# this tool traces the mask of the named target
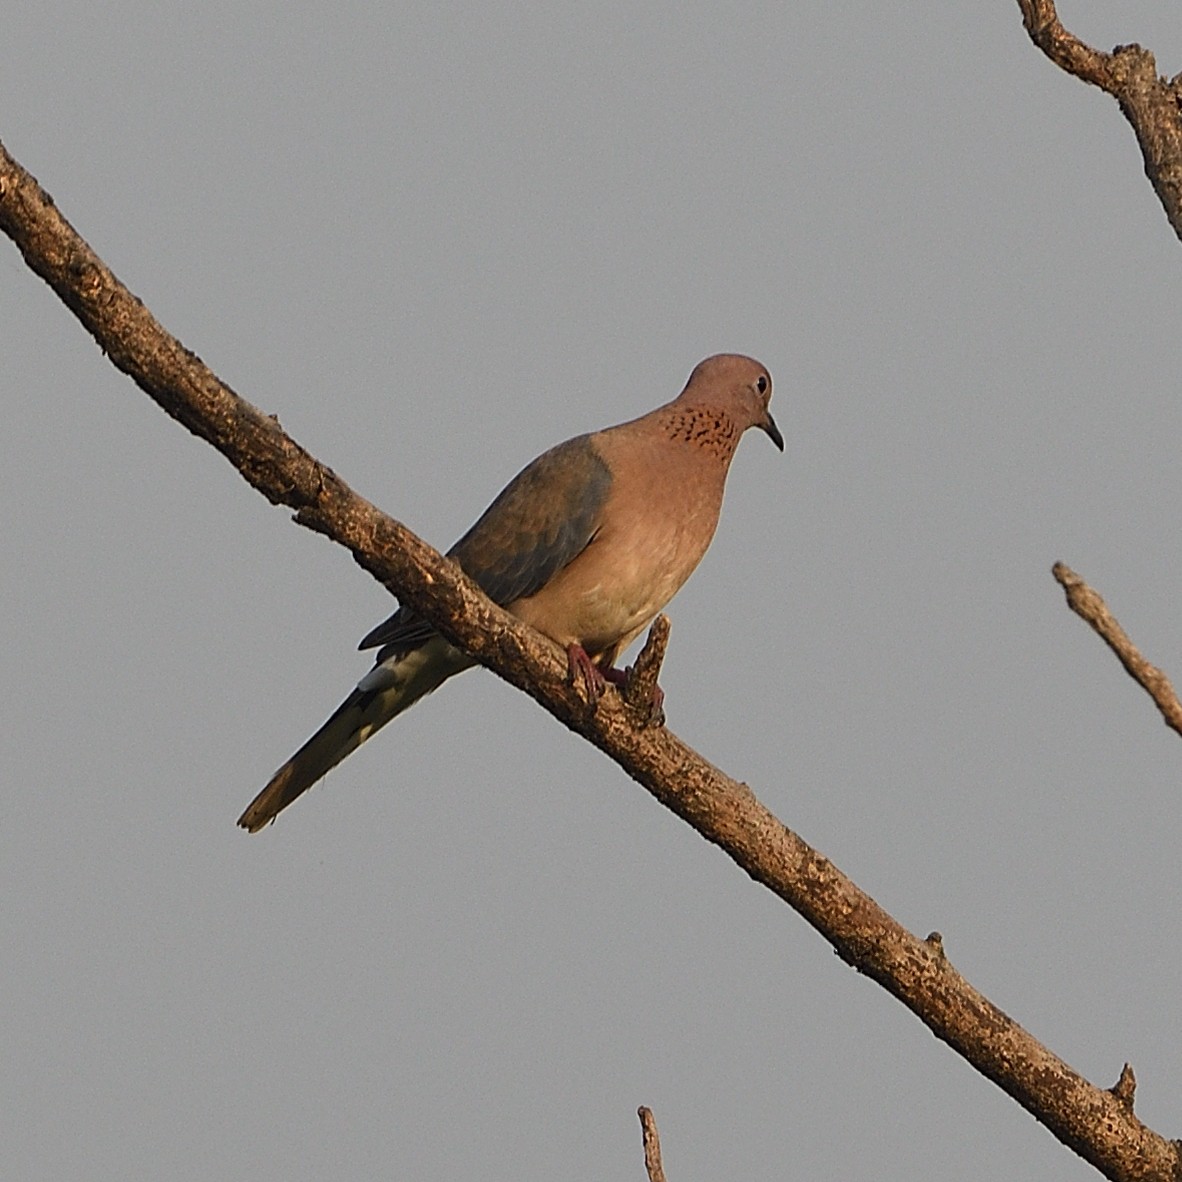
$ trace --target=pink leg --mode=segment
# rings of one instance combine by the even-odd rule
[[[591,706],[595,707],[601,697],[607,681],[604,671],[599,668],[580,645],[573,643],[567,646],[568,668],[572,685],[582,685],[584,695]]]
[[[624,692],[629,682],[632,672],[631,668],[620,670],[609,664],[596,664],[579,644],[572,644],[567,646],[569,676],[573,685],[581,685],[585,696],[592,707],[596,706],[608,684],[615,686]],[[659,685],[654,685],[648,717],[651,724],[663,725],[665,694]]]
[[[631,667],[621,670],[609,664],[596,664],[580,646],[572,645],[567,649],[572,681],[581,680],[589,701],[593,705],[597,703],[606,685],[616,686],[621,692],[626,694],[633,672]],[[663,725],[665,694],[659,685],[654,685],[647,716],[650,724]]]

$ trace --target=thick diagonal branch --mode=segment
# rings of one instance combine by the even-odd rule
[[[48,282],[117,365],[168,413],[215,447],[269,500],[295,508],[298,520],[348,548],[358,562],[479,661],[524,690],[573,730],[595,744],[658,799],[798,912],[830,942],[844,960],[878,982],[913,1011],[929,1028],[1046,1125],[1054,1134],[1113,1179],[1172,1178],[1180,1165],[1176,1147],[1140,1123],[1127,1104],[1076,1074],[959,975],[937,941],[923,941],[909,933],[826,859],[776,819],[745,785],[719,771],[667,730],[639,725],[617,696],[607,694],[593,713],[566,682],[566,662],[555,646],[494,605],[452,563],[361,497],[284,433],[275,421],[238,397],[157,323],[67,223],[41,188],[0,146],[0,228],[14,240],[30,267]]]

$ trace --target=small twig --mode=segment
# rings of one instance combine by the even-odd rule
[[[1061,561],[1052,568],[1052,574],[1064,589],[1069,607],[1095,630],[1115,654],[1131,677],[1139,683],[1153,699],[1167,725],[1182,736],[1182,705],[1165,673],[1145,659],[1109,611],[1102,597]]]
[[[642,1126],[645,1164],[650,1182],[666,1182],[662,1163],[659,1138],[655,1119],[650,1109],[642,1106],[637,1110]]]
[[[670,633],[670,620],[663,614],[659,614],[653,622],[647,638],[635,664],[629,669],[624,690],[624,697],[629,706],[648,721],[660,725],[664,719],[661,703],[663,696],[658,687],[658,680]]]
[[[1133,1110],[1136,1081],[1132,1067],[1129,1063],[1125,1063],[1118,1080],[1109,1090],[1130,1112]]]

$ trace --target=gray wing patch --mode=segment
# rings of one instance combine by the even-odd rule
[[[468,532],[447,552],[491,599],[503,606],[536,593],[589,544],[598,528],[612,481],[611,473],[586,434],[558,445],[534,460],[510,482]],[[379,661],[423,643],[434,634],[430,625],[405,608],[401,608],[367,635],[358,647],[365,649],[384,645]]]

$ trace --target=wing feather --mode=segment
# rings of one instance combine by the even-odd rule
[[[533,461],[510,482],[468,532],[447,552],[490,598],[502,606],[537,593],[590,543],[599,527],[612,479],[609,469],[594,447],[590,436],[581,436],[554,447]],[[423,644],[435,633],[432,627],[409,609],[401,607],[360,642],[359,649],[381,647],[379,662]]]

